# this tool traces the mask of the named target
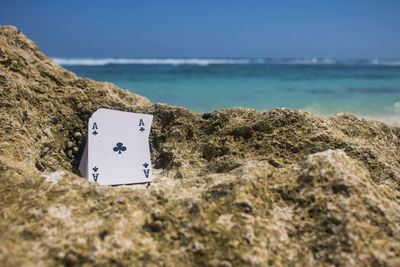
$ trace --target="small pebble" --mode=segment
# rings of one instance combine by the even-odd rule
[[[70,141],[67,143],[67,147],[69,148],[73,148],[74,147],[74,143]]]
[[[73,150],[74,154],[77,154],[79,150],[78,147],[73,147]]]
[[[80,132],[75,132],[74,135],[75,139],[80,139],[82,136]]]
[[[68,157],[72,157],[73,153],[73,151],[72,150],[68,150],[67,153],[67,154]]]

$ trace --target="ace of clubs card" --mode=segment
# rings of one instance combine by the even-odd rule
[[[141,183],[147,183],[152,181],[152,173],[150,157],[150,149],[148,139],[151,127],[153,116],[151,115],[111,110],[102,108],[96,111],[89,120],[88,127],[88,141],[81,161],[80,168],[81,172],[88,180],[96,182],[102,185],[115,185]]]

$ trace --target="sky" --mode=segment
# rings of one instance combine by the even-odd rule
[[[98,1],[40,1],[2,0],[0,11],[0,25],[14,25],[35,42],[43,52],[52,57],[85,58],[102,58],[109,57],[124,58],[169,57],[272,58],[289,58],[308,57],[333,58],[400,59],[400,0],[352,0],[342,1],[314,0],[284,0],[280,1],[230,0],[186,0]]]

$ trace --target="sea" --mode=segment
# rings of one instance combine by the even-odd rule
[[[346,60],[315,58],[208,58],[104,58],[100,59],[78,58],[52,58],[59,64],[82,77],[86,77],[99,81],[107,81],[131,92],[147,97],[153,102],[181,106],[199,113],[234,107],[245,107],[263,111],[275,108],[285,108],[298,109],[326,116],[330,116],[340,113],[351,113],[362,117],[382,120],[390,124],[400,124],[400,60],[354,59]]]

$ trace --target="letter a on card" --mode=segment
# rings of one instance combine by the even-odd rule
[[[89,120],[88,127],[88,140],[79,168],[82,174],[89,180],[104,185],[119,185],[124,184],[147,183],[152,181],[152,173],[149,143],[148,139],[151,127],[153,116],[151,115],[111,110],[102,108],[96,111]]]

